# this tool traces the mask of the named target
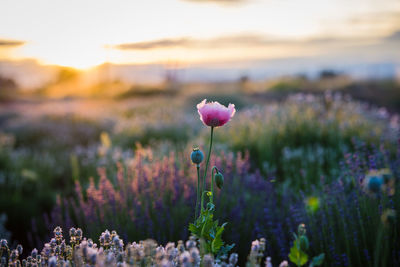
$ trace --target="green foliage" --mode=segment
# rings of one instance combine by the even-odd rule
[[[353,139],[361,139],[368,145],[375,145],[384,139],[383,146],[392,147],[396,140],[396,133],[389,126],[386,120],[378,116],[378,110],[366,109],[362,103],[346,101],[341,98],[332,101],[329,97],[320,97],[312,95],[299,95],[292,96],[280,104],[273,103],[262,107],[255,107],[238,113],[229,126],[217,132],[215,138],[219,143],[223,143],[235,151],[249,151],[253,163],[253,167],[261,170],[264,175],[275,176],[278,183],[282,185],[284,191],[288,188],[295,188],[307,192],[314,186],[319,186],[322,175],[327,183],[334,180],[340,175],[340,168],[339,164],[344,154],[354,150]]]
[[[291,246],[289,257],[290,261],[294,263],[298,266],[302,266],[306,264],[308,260],[308,256],[301,248],[297,239],[295,241],[292,247]]]
[[[107,106],[107,112],[89,117],[73,115],[62,116],[49,113],[36,119],[22,116],[19,111],[5,110],[0,115],[0,129],[14,138],[14,145],[0,146],[0,210],[9,216],[5,227],[13,233],[12,238],[26,243],[26,229],[30,229],[32,218],[42,217],[43,213],[51,210],[58,194],[68,199],[74,195],[74,180],[79,180],[82,185],[85,199],[89,176],[95,177],[94,184],[98,179],[96,168],[104,166],[111,183],[116,180],[116,162],[130,162],[136,143],[151,146],[155,158],[160,158],[172,149],[182,154],[187,143],[197,141],[203,148],[201,125],[194,118],[198,115],[192,107],[205,97],[209,99],[220,100],[225,104],[235,103],[238,111],[230,125],[217,130],[218,151],[249,151],[252,168],[261,170],[264,177],[274,176],[275,184],[282,194],[275,197],[277,205],[283,207],[285,201],[292,203],[305,203],[309,218],[306,222],[314,236],[309,236],[312,246],[308,254],[318,253],[315,249],[326,251],[332,245],[339,254],[346,254],[351,265],[367,265],[363,250],[368,250],[370,255],[374,255],[378,237],[377,230],[381,227],[380,208],[399,210],[399,197],[397,192],[392,198],[373,198],[355,191],[359,175],[363,176],[364,171],[349,175],[339,168],[339,162],[344,160],[343,154],[355,150],[353,139],[361,139],[365,144],[366,149],[382,140],[382,147],[395,148],[388,122],[377,109],[371,108],[366,109],[363,103],[343,99],[333,100],[314,96],[308,101],[296,96],[279,103],[269,103],[263,99],[253,99],[235,93],[198,96],[189,93],[183,98],[169,98],[153,100],[149,97],[116,101],[115,106]],[[251,238],[255,238],[252,226],[262,230],[275,250],[277,245],[275,233],[263,225],[256,225],[256,217],[263,213],[263,194],[254,194],[238,182],[241,173],[236,170],[234,179],[226,172],[224,189],[229,190],[231,186],[243,187],[239,199],[229,194],[219,194],[218,207],[207,220],[211,220],[205,232],[214,234],[208,245],[211,252],[216,234],[220,229],[228,243],[235,241],[239,253],[245,252]],[[176,205],[170,200],[171,196],[167,195],[158,201],[170,210],[162,214],[152,208],[156,203],[141,194],[141,202],[148,206],[150,211],[145,218],[160,232],[169,232],[167,237],[176,242],[182,233],[183,218],[189,218],[191,210],[187,203]],[[127,235],[131,238],[146,238],[154,230],[140,231],[138,226],[133,226],[126,212],[115,214],[110,211],[105,217],[128,229]],[[349,184],[345,181],[345,191],[339,198],[321,189],[340,177],[349,178]],[[397,241],[397,232],[392,233],[384,228],[382,240],[391,244]],[[322,258],[331,263],[335,258],[327,251],[326,255],[308,259],[315,267]],[[261,211],[257,214],[247,208],[241,213],[233,211],[240,201],[245,201],[247,206]],[[280,223],[281,218],[290,217],[290,210],[279,211],[270,216],[277,219],[271,223]],[[347,198],[353,191],[359,195],[359,206],[350,206]],[[99,144],[100,134],[105,131],[109,133],[110,147]],[[155,224],[159,217],[170,217],[179,222],[167,226],[163,223]],[[381,98],[372,92],[385,86],[378,84],[369,90],[368,99]],[[229,248],[224,242],[220,247],[221,239],[214,242],[214,252],[220,245],[218,254]],[[281,231],[285,233],[282,239],[288,240],[287,236],[292,230],[291,225],[285,225]],[[381,246],[378,254],[382,259],[389,250]],[[215,224],[215,218],[225,221],[229,220],[229,226]],[[301,261],[302,255],[299,251],[293,251],[293,258]],[[81,221],[82,227],[95,228],[95,224]],[[330,243],[329,230],[335,234],[335,244]],[[44,223],[38,220],[39,233],[43,233]],[[303,190],[308,199],[300,199],[298,191]],[[108,149],[107,153],[100,155],[100,146]],[[178,167],[179,172],[185,172],[185,178],[189,176],[186,169]],[[368,96],[358,87],[359,95]],[[322,218],[326,218],[327,224],[321,224]],[[232,165],[222,166],[218,167],[228,169]],[[355,238],[359,241],[358,245],[353,245]],[[398,229],[398,219],[393,228]],[[289,252],[287,241],[285,254]],[[181,161],[173,164],[181,166]],[[396,192],[400,191],[398,187],[396,181]],[[127,181],[131,175],[124,176]],[[64,105],[62,100],[57,105]],[[347,235],[357,231],[353,236]]]
[[[308,84],[307,80],[306,80],[302,78],[298,78],[294,79],[283,79],[277,82],[276,82],[268,87],[268,91],[277,92],[283,93],[300,91],[303,88]]]
[[[390,111],[400,113],[400,84],[394,80],[372,80],[360,82],[353,82],[341,89],[353,97],[373,104],[377,106],[384,106],[390,110]]]
[[[122,132],[115,135],[113,139],[117,145],[124,147],[128,147],[132,148],[138,143],[144,146],[160,143],[170,142],[176,146],[179,145],[186,144],[190,138],[192,132],[187,125],[174,125],[166,125],[154,127],[152,126],[147,126],[141,129],[127,129]]]
[[[293,246],[290,248],[290,252],[288,256],[291,262],[297,265],[298,266],[302,266],[306,264],[309,260],[309,256],[307,252],[309,248],[309,242],[306,233],[305,227],[302,223],[301,225],[299,225],[297,236],[295,233],[294,235],[295,239],[293,243]],[[325,256],[323,252],[322,254],[312,258],[309,265],[310,267],[323,265],[322,264]]]
[[[323,261],[324,261],[325,255],[324,253],[321,254],[312,258],[311,262],[309,266],[312,267],[314,266],[318,266],[322,265]]]
[[[200,184],[199,165],[197,165],[198,184],[197,193],[201,192],[201,201],[200,205],[201,209],[199,217],[195,220],[194,224],[189,224],[189,229],[193,235],[199,239],[201,246],[200,246],[202,255],[209,254],[211,253],[218,258],[226,254],[232,249],[234,245],[224,246],[224,242],[222,239],[222,234],[227,223],[223,223],[220,227],[218,220],[213,220],[215,207],[213,202],[214,194],[214,181],[221,190],[224,178],[216,166],[212,167],[211,172],[211,191],[205,191],[207,170],[212,150],[214,127],[211,127],[210,145],[205,166],[205,171],[203,179],[203,185],[200,189]],[[205,193],[210,198],[204,210],[203,203]],[[195,210],[196,210],[195,216],[197,216],[198,203],[196,202]],[[217,181],[215,180],[215,176],[217,176]],[[213,172],[216,171],[216,174]]]
[[[234,244],[230,245],[225,245],[225,243],[222,239],[222,235],[225,229],[226,223],[219,225],[219,221],[214,219],[214,211],[215,207],[211,200],[211,193],[210,195],[210,200],[207,204],[205,209],[201,212],[199,216],[195,221],[189,225],[189,229],[192,235],[193,235],[200,240],[201,246],[200,245],[202,255],[209,254],[211,253],[219,258],[220,257],[227,254],[234,246]]]

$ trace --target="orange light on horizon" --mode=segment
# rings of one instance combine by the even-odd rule
[[[326,1],[311,0],[306,2],[292,1],[244,1],[240,4],[222,5],[215,3],[199,3],[195,1],[171,0],[167,1],[151,0],[141,2],[117,0],[113,1],[97,0],[79,1],[81,0],[61,1],[44,0],[40,1],[22,0],[0,2],[0,38],[8,38],[23,41],[27,44],[5,51],[0,45],[0,59],[16,59],[33,58],[44,64],[51,64],[86,69],[108,62],[119,64],[143,64],[175,60],[198,63],[202,61],[270,58],[307,55],[314,52],[302,46],[301,41],[297,46],[255,45],[236,47],[203,48],[199,47],[161,47],[157,49],[117,50],[106,46],[170,39],[191,38],[202,41],[220,37],[239,35],[245,33],[254,33],[267,38],[276,38],[284,40],[305,40],[310,38],[343,37],[372,37],[383,36],[397,29],[399,21],[396,11],[400,13],[400,3],[396,0],[364,4],[358,1],[348,2],[344,0]],[[389,14],[384,16],[375,14]]]

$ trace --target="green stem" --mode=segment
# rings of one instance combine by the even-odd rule
[[[214,127],[211,127],[211,132],[210,143],[209,152],[208,152],[206,164],[204,172],[203,181],[203,186],[202,190],[204,191],[206,187],[206,179],[208,167],[211,153],[213,140],[213,133]],[[201,213],[204,209],[203,205],[204,203],[204,194],[202,194],[201,199]]]
[[[196,200],[195,215],[195,219],[197,218],[198,214],[198,209],[200,198],[200,173],[199,168],[200,170],[200,166],[201,165],[197,164],[197,196]]]
[[[205,228],[207,224],[208,223],[204,223],[201,231],[201,238],[204,238],[204,234]],[[207,216],[205,221],[207,222],[210,214],[208,211]]]
[[[297,249],[299,253],[299,255],[301,250],[300,247],[300,240],[296,240],[298,241],[297,244]],[[301,267],[300,260],[298,257],[297,262],[297,266],[300,267]]]
[[[204,196],[209,192],[211,191],[204,190],[203,192],[202,190],[201,198],[201,202],[205,201],[204,200]],[[202,207],[201,211],[203,211],[204,210],[202,206],[201,209]]]
[[[384,240],[382,241],[384,233],[383,225],[380,225],[378,232],[377,239],[377,248],[375,249],[374,256],[374,266],[376,267],[381,266],[385,266],[380,264],[383,263],[385,259],[384,258],[386,257],[382,257],[381,253],[382,249],[381,251],[382,246],[385,250],[387,240]],[[383,244],[381,243],[385,243]],[[385,251],[384,249],[383,251]]]
[[[212,177],[211,186],[211,194],[212,192],[211,199],[211,203],[213,203],[214,191],[214,170],[218,172],[218,170],[216,166],[213,166],[211,172]]]

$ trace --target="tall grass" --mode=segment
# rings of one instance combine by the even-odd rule
[[[354,151],[353,138],[360,139],[370,144],[381,144],[387,147],[391,147],[395,144],[399,127],[396,123],[390,125],[388,114],[372,109],[361,103],[344,99],[341,95],[327,95],[323,97],[301,94],[297,94],[290,97],[284,102],[244,110],[240,112],[230,126],[216,134],[216,139],[235,151],[249,151],[255,167],[261,170],[264,174],[276,176],[278,182],[304,190],[309,190],[302,181],[318,184],[321,176],[331,181],[337,177],[340,172],[338,164],[344,153]]]

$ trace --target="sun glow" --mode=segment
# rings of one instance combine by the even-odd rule
[[[376,35],[368,25],[377,25],[375,30],[379,28],[381,36],[384,31],[392,31],[395,24],[385,20],[369,21],[361,28],[348,23],[349,19],[371,12],[382,12],[400,10],[400,4],[394,0],[385,1],[377,6],[373,3],[363,4],[359,1],[348,2],[344,0],[326,1],[311,0],[303,2],[293,1],[242,1],[238,4],[221,5],[216,2],[200,3],[196,1],[173,0],[165,1],[150,0],[146,1],[124,1],[86,0],[57,1],[45,0],[36,1],[26,0],[0,2],[0,38],[20,40],[27,43],[23,46],[10,50],[0,52],[1,59],[12,59],[33,58],[45,64],[53,64],[78,68],[89,68],[105,62],[120,63],[140,63],[161,62],[171,60],[189,61],[237,59],[247,57],[274,57],[287,56],[299,51],[281,47],[233,47],[207,48],[167,47],[154,49],[120,50],[108,48],[115,45],[166,39],[192,38],[199,40],[249,33],[256,33],[267,38],[295,39],[294,40],[340,35],[350,36],[367,34]]]
[[[20,49],[19,53],[30,58],[36,58],[41,64],[57,65],[76,68],[79,69],[87,69],[103,63],[107,61],[107,49],[99,44],[95,45],[87,42],[67,44],[50,42],[49,43],[37,45],[35,44],[28,44]]]

